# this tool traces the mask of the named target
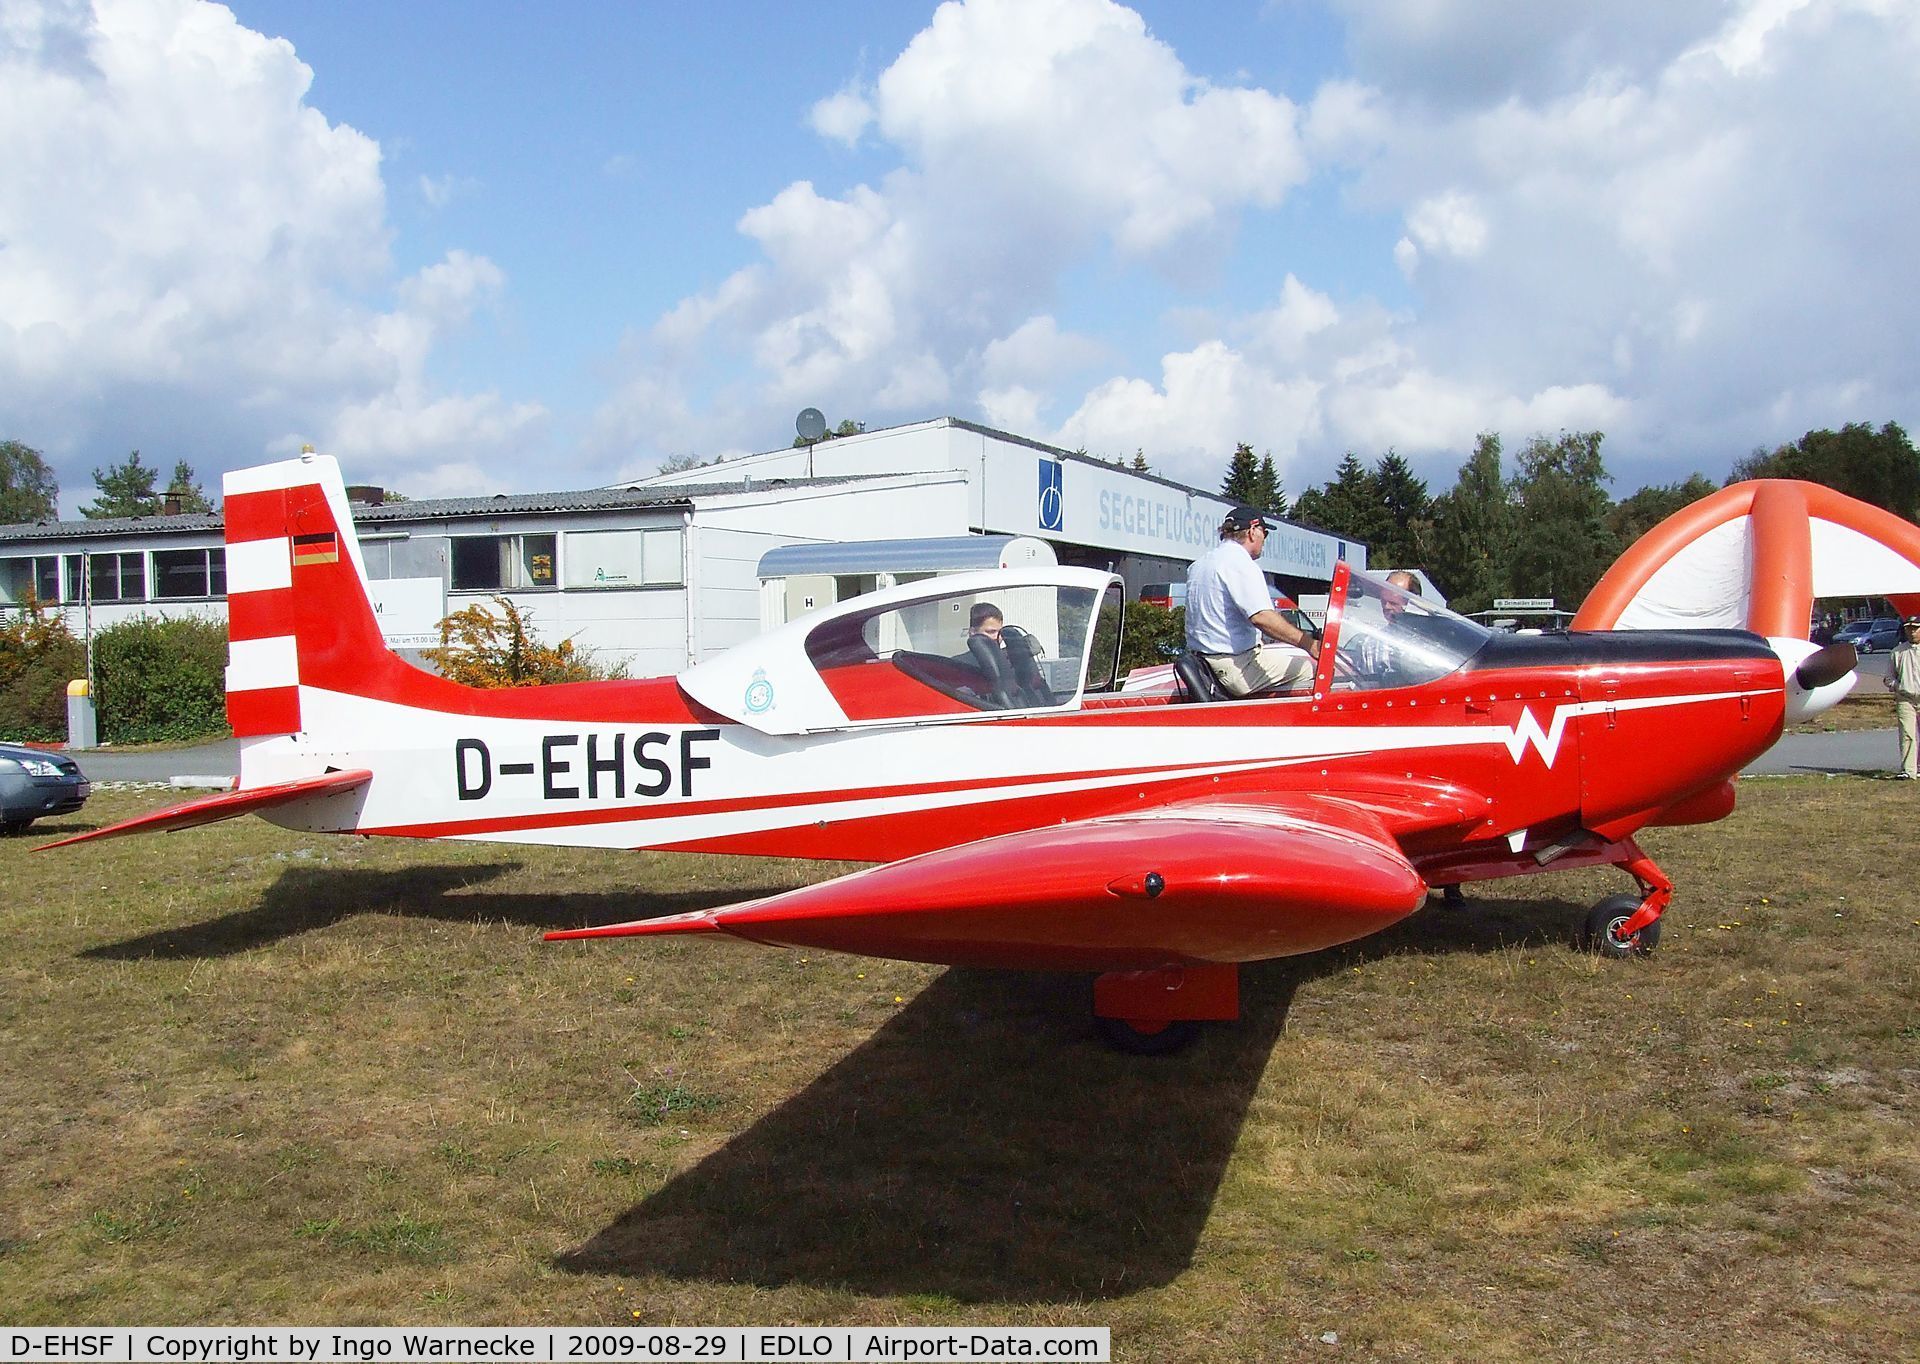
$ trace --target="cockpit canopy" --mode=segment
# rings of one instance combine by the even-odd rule
[[[1335,599],[1339,610],[1334,678],[1336,687],[1345,682],[1360,688],[1406,687],[1430,682],[1457,670],[1485,644],[1491,633],[1484,627],[1410,591],[1363,572],[1349,573],[1343,600]]]
[[[677,680],[694,700],[732,719],[771,734],[795,734],[874,724],[940,721],[1059,711],[1077,707],[1085,691],[1109,686],[1116,658],[1121,598],[1117,579],[1103,571],[1049,566],[949,575],[872,593],[814,612],[685,671]]]

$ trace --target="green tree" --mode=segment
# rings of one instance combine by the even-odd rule
[[[820,443],[837,438],[845,437],[866,432],[866,423],[845,418],[835,427],[823,433],[818,442],[810,442],[804,437],[796,436],[792,443],[792,448],[801,448],[811,444]]]
[[[142,464],[140,453],[136,448],[123,463],[110,466],[105,470],[95,468],[91,473],[99,495],[95,502],[81,506],[82,515],[89,519],[149,516],[159,511],[160,498],[156,490],[158,471]]]
[[[1850,423],[1837,432],[1824,429],[1809,431],[1797,441],[1768,452],[1758,450],[1734,466],[1729,483],[1755,478],[1795,478],[1820,483],[1911,520],[1920,519],[1920,455],[1899,423],[1887,422],[1876,432],[1866,423]]]
[[[1142,449],[1138,447],[1129,467],[1134,471],[1143,473],[1151,471]]]
[[[58,497],[58,485],[41,452],[17,440],[0,441],[0,525],[37,521],[55,517]]]
[[[1243,442],[1236,446],[1221,485],[1221,496],[1232,503],[1263,507],[1264,503],[1258,502],[1258,465],[1250,445]]]
[[[1655,486],[1645,486],[1616,504],[1607,515],[1607,524],[1614,537],[1619,551],[1624,551],[1648,531],[1674,513],[1717,490],[1717,485],[1697,471],[1682,482]]]
[[[1454,487],[1434,503],[1433,549],[1427,570],[1456,609],[1464,612],[1488,609],[1493,599],[1507,594],[1510,547],[1515,513],[1502,465],[1501,437],[1491,432],[1479,435],[1473,454],[1460,467]]]
[[[1294,503],[1295,516],[1311,522],[1326,531],[1373,546],[1385,538],[1389,529],[1375,479],[1350,450],[1336,468],[1333,478],[1321,488],[1304,491]]]
[[[1270,451],[1261,458],[1256,475],[1255,485],[1258,498],[1252,505],[1268,510],[1280,518],[1288,515],[1288,501]]]
[[[1406,460],[1390,449],[1376,464],[1370,476],[1384,523],[1374,540],[1369,541],[1369,561],[1393,567],[1427,568],[1433,555],[1433,500],[1424,481],[1416,477]]]
[[[214,509],[212,503],[196,480],[193,470],[186,460],[181,460],[177,462],[167,489],[167,499],[176,503],[182,513],[211,513]]]
[[[1558,604],[1569,607],[1580,602],[1617,555],[1617,541],[1606,520],[1613,504],[1602,486],[1608,479],[1600,452],[1602,432],[1563,433],[1556,441],[1536,434],[1521,452],[1512,490],[1516,514],[1508,579],[1526,596],[1551,596]]]

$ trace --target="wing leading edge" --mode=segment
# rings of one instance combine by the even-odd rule
[[[628,923],[547,933],[548,940],[717,932],[756,942],[956,965],[1108,971],[1257,960],[1318,950],[1374,933],[1412,912],[1424,899],[1426,885],[1373,812],[1334,800],[1319,799],[1260,806],[1210,805],[1046,827],[960,845],[738,905]]]

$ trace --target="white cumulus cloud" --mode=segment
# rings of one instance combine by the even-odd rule
[[[0,427],[53,457],[69,504],[87,496],[86,470],[140,446],[158,464],[186,457],[204,477],[265,454],[289,440],[327,438],[370,479],[404,468],[418,453],[406,433],[431,431],[437,449],[467,441],[466,457],[479,466],[498,459],[537,421],[536,406],[432,391],[424,376],[433,341],[504,285],[499,270],[481,256],[456,251],[406,282],[393,279],[380,146],[306,103],[312,75],[288,43],[245,29],[226,8],[193,0],[11,0],[0,13],[0,356]],[[413,418],[378,433],[359,414],[391,411]],[[366,448],[380,451],[379,468],[355,460]]]

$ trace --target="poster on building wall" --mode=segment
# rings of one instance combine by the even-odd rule
[[[390,648],[407,649],[438,647],[440,643],[438,624],[446,614],[444,585],[439,577],[376,579],[367,585],[374,611],[384,641]]]

